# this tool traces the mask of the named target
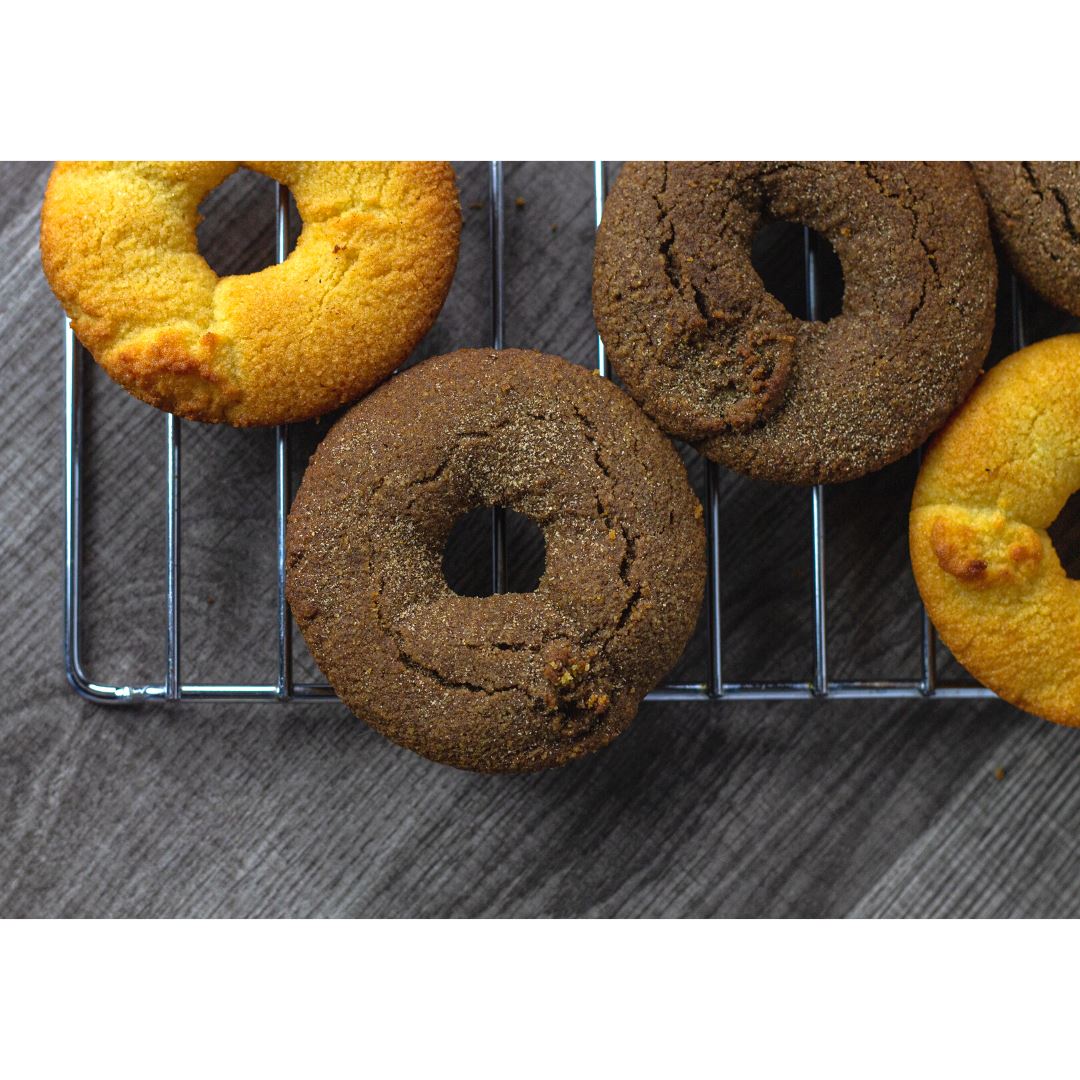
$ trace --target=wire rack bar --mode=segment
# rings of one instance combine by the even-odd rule
[[[606,161],[594,161],[594,188],[595,228],[599,229],[602,217],[607,188],[607,176]],[[609,371],[605,348],[602,338],[597,334],[597,369],[601,377],[609,378]]]
[[[65,537],[65,669],[69,682],[76,691],[86,698],[104,703],[123,703],[132,697],[131,689],[92,682],[84,674],[80,651],[81,637],[80,616],[82,533],[83,513],[82,500],[83,418],[82,354],[69,324],[65,320],[65,490],[66,512]]]
[[[502,161],[491,161],[489,171],[489,187],[492,302],[492,341],[494,349],[500,350],[504,347],[505,329],[505,272],[504,265],[505,243],[505,212],[503,182],[504,172]],[[492,591],[497,594],[505,592],[507,576],[506,521],[504,507],[496,506],[491,509],[491,533]]]
[[[286,524],[291,499],[290,468],[290,438],[288,425],[278,425],[275,432],[276,534],[277,550],[277,620],[278,676],[275,695],[282,700],[288,700],[292,692],[292,622],[285,594],[286,541]],[[289,214],[289,191],[283,184],[277,183],[275,188],[276,202],[276,261],[280,264],[286,260],[289,250],[290,231]]]
[[[273,683],[183,683],[181,665],[181,476],[182,420],[166,416],[165,479],[166,656],[163,682],[139,686],[99,683],[86,676],[81,656],[82,592],[83,473],[86,465],[84,391],[87,360],[69,325],[65,323],[65,668],[70,685],[84,698],[107,705],[159,701],[336,701],[332,688],[324,682],[293,682],[292,623],[285,597],[285,533],[291,494],[290,439],[288,426],[277,427],[275,435],[277,674]],[[828,676],[825,488],[811,489],[812,571],[814,630],[814,668],[808,680],[724,681],[722,668],[721,571],[721,473],[716,463],[706,462],[706,484],[708,669],[705,682],[667,683],[651,693],[647,700],[677,702],[744,701],[935,698],[970,701],[994,696],[978,684],[938,679],[936,636],[924,609],[921,622],[919,679],[830,680]],[[491,341],[496,350],[505,344],[505,202],[503,162],[489,162],[491,301]],[[505,591],[507,570],[505,516],[498,508],[492,513],[491,554],[493,592]],[[818,317],[818,267],[815,235],[804,229],[807,317],[812,320]],[[290,232],[288,191],[278,184],[275,194],[276,259],[281,263],[288,255]],[[1026,344],[1025,294],[1014,277],[1010,288],[1013,347]],[[607,164],[596,160],[593,172],[596,225],[600,224],[606,192]],[[602,341],[597,342],[597,368],[602,377],[612,376]]]
[[[706,494],[707,578],[706,601],[707,605],[709,656],[709,688],[711,696],[718,698],[724,694],[722,670],[721,595],[720,519],[719,468],[712,460],[706,463]]]
[[[684,701],[693,702],[714,701],[718,698],[741,701],[816,700],[821,697],[811,682],[758,681],[746,683],[724,683],[718,696],[707,684],[665,684],[647,695],[648,701]],[[837,700],[860,699],[915,699],[923,697],[920,679],[904,680],[863,680],[833,681],[828,684],[828,698]],[[980,685],[956,681],[939,683],[935,697],[952,700],[985,699],[994,695]]]
[[[814,693],[819,696],[829,695],[826,626],[826,584],[824,487],[816,484],[811,491],[814,617],[815,648]],[[810,227],[803,227],[803,240],[807,321],[818,321],[817,237]]]
[[[180,664],[181,506],[181,421],[169,413],[166,417],[166,550],[167,582],[166,607],[166,670],[165,697],[172,702],[180,697]]]

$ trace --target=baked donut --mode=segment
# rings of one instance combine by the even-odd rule
[[[41,220],[41,254],[46,277],[70,317],[76,335],[111,376],[139,399],[187,418],[242,426],[275,424],[312,418],[354,399],[391,373],[430,328],[448,291],[456,264],[461,218],[452,168],[442,162],[63,162],[55,166],[46,191]],[[199,252],[196,234],[201,200],[242,164],[289,186],[304,224],[295,249],[284,262],[252,274],[219,278]]]
[[[757,478],[790,483],[841,482],[881,468],[917,447],[965,397],[987,353],[994,321],[996,266],[984,208],[967,166],[955,163],[728,162],[639,162],[625,165],[607,201],[596,242],[593,299],[596,322],[616,371],[637,401],[669,433],[692,444],[711,459]],[[770,218],[804,223],[829,239],[842,264],[845,282],[842,313],[826,323],[796,319],[766,288],[750,261],[754,234]]]
[[[358,715],[396,743],[438,762],[485,772],[516,772],[560,765],[605,745],[629,725],[643,697],[676,662],[696,624],[705,578],[703,513],[673,446],[625,394],[607,381],[560,358],[527,351],[464,350],[424,361],[377,388],[336,423],[311,460],[290,513],[287,534],[287,597],[312,655],[342,700]],[[508,506],[536,522],[546,541],[545,570],[534,592],[468,597],[450,591],[442,571],[443,549],[456,518],[481,505]]]
[[[988,372],[927,452],[915,488],[910,519],[910,549],[915,578],[931,620],[957,659],[981,682],[1018,707],[1064,725],[1080,725],[1080,583],[1067,577],[1046,531],[1071,495],[1080,488],[1080,334],[1048,339],[1017,352]]]
[[[992,224],[1012,265],[1029,286],[1056,306],[1080,317],[1080,162],[971,162],[977,182],[989,208]]]

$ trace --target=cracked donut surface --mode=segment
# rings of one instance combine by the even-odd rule
[[[1012,265],[1029,285],[1053,304],[1074,315],[1080,316],[1080,163],[1076,162],[971,162],[977,181],[989,208],[992,224]]]
[[[431,326],[448,292],[456,264],[461,218],[453,170],[444,162],[61,162],[52,170],[42,210],[41,251],[45,275],[71,320],[75,334],[110,375],[136,397],[186,418],[244,426],[274,424],[312,418],[352,400],[386,377],[407,356]],[[304,226],[286,262],[252,274],[218,277],[199,252],[196,231],[202,198],[243,164],[288,186]]]
[[[629,725],[643,696],[674,666],[696,624],[705,581],[703,513],[674,447],[630,399],[609,382],[560,358],[527,351],[464,350],[422,362],[374,390],[335,425],[311,459],[288,521],[287,594],[313,656],[345,704],[384,735],[433,760],[480,771],[524,771],[559,765],[605,745]],[[546,543],[545,570],[534,592],[474,597],[457,596],[447,585],[442,567],[444,545],[457,518],[485,504],[509,507],[535,521]]]
[[[625,165],[607,201],[595,249],[593,311],[611,361],[630,392],[667,432],[692,444],[715,461],[762,479],[792,483],[841,482],[880,468],[914,449],[947,418],[972,386],[988,350],[994,319],[996,271],[986,212],[967,166],[959,163],[639,162]],[[842,313],[827,322],[809,322],[793,316],[768,292],[750,261],[754,234],[770,219],[806,224],[830,240],[844,270]]]
[[[925,456],[913,497],[909,531],[912,565],[919,589],[934,626],[955,656],[977,679],[1020,708],[1064,725],[1080,726],[1080,582],[1068,577],[1046,531],[1072,494],[1080,489],[1080,335],[1067,335],[1039,342],[1005,359],[985,375],[962,408],[935,439]]]

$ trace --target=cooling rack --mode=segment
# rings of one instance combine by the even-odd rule
[[[88,359],[65,320],[65,486],[66,508],[65,559],[65,668],[71,687],[84,698],[106,704],[225,700],[314,701],[337,700],[327,683],[293,681],[292,624],[285,597],[285,529],[290,500],[290,434],[287,426],[277,427],[275,445],[277,670],[274,679],[261,684],[183,682],[180,643],[182,422],[167,413],[164,418],[165,546],[165,643],[164,676],[160,682],[137,686],[102,683],[87,676],[81,658],[81,594],[84,442],[84,380]],[[725,681],[723,677],[721,508],[719,466],[707,462],[705,491],[708,573],[706,597],[708,674],[706,682],[662,684],[646,698],[655,701],[689,701],[875,698],[992,698],[992,692],[976,684],[939,679],[935,635],[924,609],[921,622],[921,639],[911,644],[920,651],[921,675],[914,679],[879,678],[841,681],[830,680],[826,618],[826,489],[820,485],[809,490],[808,518],[811,542],[813,639],[807,641],[807,668],[804,677],[773,681]],[[489,163],[492,346],[503,348],[505,322],[505,211],[502,161]],[[491,580],[493,592],[504,592],[507,576],[507,537],[503,510],[495,508],[491,518]],[[807,316],[813,321],[818,313],[818,271],[815,233],[803,228]],[[276,258],[281,263],[288,253],[289,210],[287,189],[276,186]],[[1021,289],[1014,278],[1011,295],[1013,347],[1026,343]],[[605,162],[594,162],[595,221],[599,225],[607,187]],[[602,341],[598,341],[597,366],[601,376],[610,376]]]

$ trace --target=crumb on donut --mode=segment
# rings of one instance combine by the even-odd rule
[[[938,563],[942,570],[961,581],[976,586],[998,585],[1019,581],[1037,567],[1042,558],[1042,545],[1039,536],[1026,524],[1010,521],[1000,512],[962,515],[954,509],[950,515],[942,514],[934,519],[930,529],[930,542]]]

